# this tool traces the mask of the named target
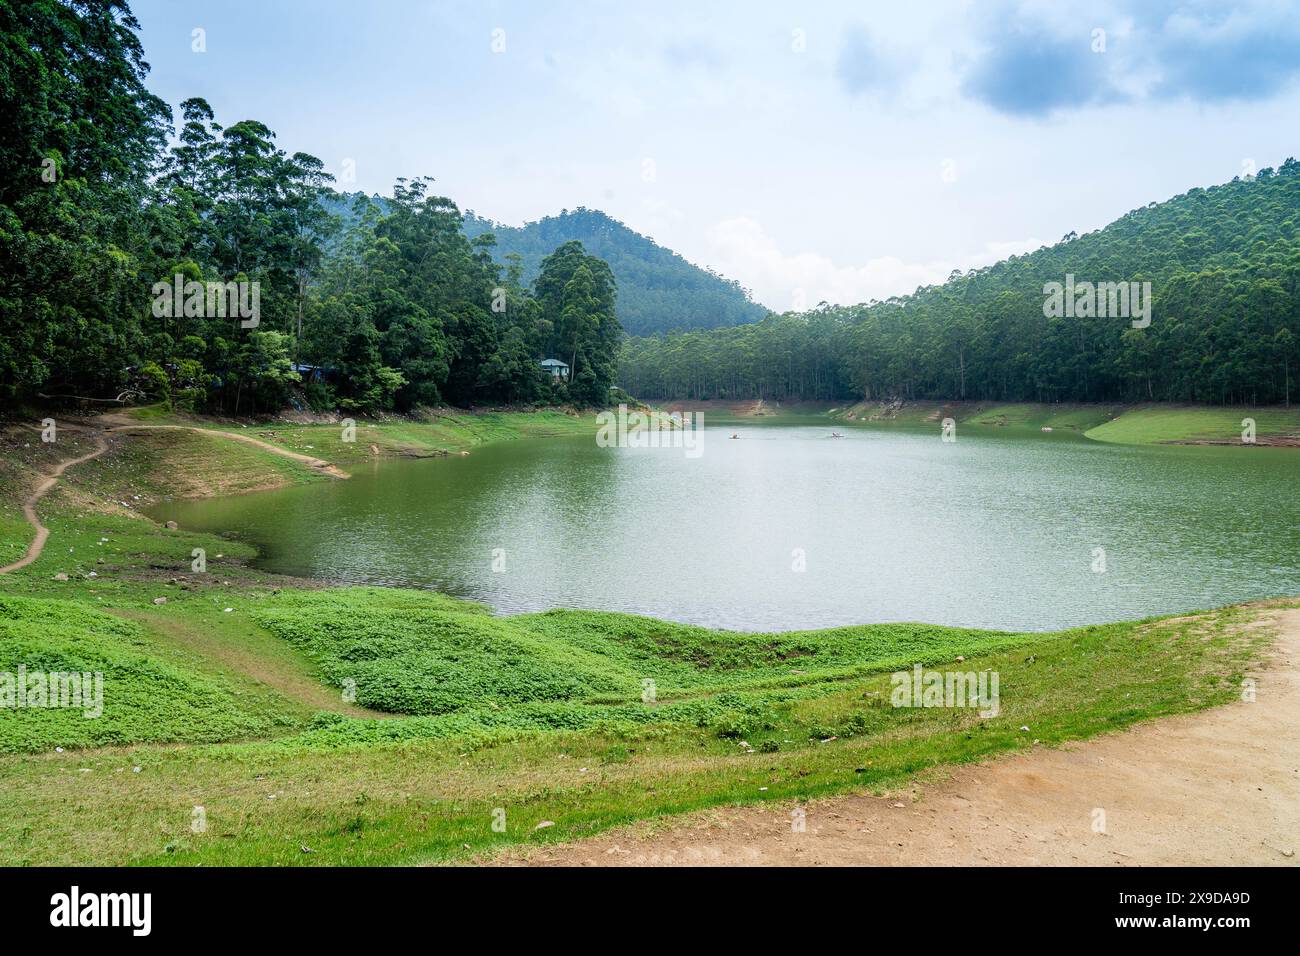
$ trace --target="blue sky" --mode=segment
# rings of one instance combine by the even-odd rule
[[[489,218],[512,225],[577,206],[600,208],[690,259],[738,280],[776,310],[881,298],[1081,232],[1101,227],[1130,209],[1300,155],[1300,11],[1295,3],[1104,0],[1097,2],[667,2],[645,3],[366,0],[135,0],[153,90],[175,105],[193,94],[207,98],[224,124],[255,117],[276,130],[282,148],[316,154],[336,176],[356,168],[342,188],[388,192],[396,176],[433,175],[439,192]],[[195,29],[202,29],[206,52],[193,52]]]

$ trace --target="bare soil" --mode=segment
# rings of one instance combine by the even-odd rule
[[[494,861],[509,865],[577,866],[892,865],[1297,865],[1300,836],[1300,609],[1269,611],[1263,620],[1278,630],[1267,670],[1255,675],[1257,699],[1137,725],[1127,731],[1055,749],[1044,749],[934,774],[902,791],[835,798],[796,806],[728,808],[641,825],[572,844],[519,851]],[[796,833],[800,810],[805,830]]]

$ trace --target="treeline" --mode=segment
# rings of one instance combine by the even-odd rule
[[[1300,371],[1300,164],[1289,158],[1280,168],[1136,210],[1103,229],[964,274],[955,272],[944,285],[920,288],[913,295],[851,307],[823,306],[809,313],[778,316],[744,327],[631,339],[625,345],[620,384],[644,398],[743,399],[954,399],[1052,402],[1154,401],[1257,404],[1290,403]],[[1065,282],[1068,273],[1078,282],[1150,282],[1153,296],[1149,326],[1135,329],[1136,316],[1045,316],[1045,284]]]
[[[361,199],[345,218],[330,212],[337,199],[320,159],[279,149],[273,131],[253,119],[222,127],[202,98],[181,103],[182,124],[172,145],[171,109],[144,86],[147,68],[129,7],[118,0],[0,0],[0,399],[147,397],[201,410],[246,413],[276,409],[300,397],[316,407],[366,411],[439,403],[603,403],[614,378],[621,332],[615,313],[615,282],[609,267],[577,243],[564,243],[544,258],[528,288],[518,258],[503,267],[493,260],[491,235],[467,238],[454,203],[428,193],[428,179],[400,180],[381,204]],[[571,366],[569,381],[554,380],[538,363],[552,356]]]

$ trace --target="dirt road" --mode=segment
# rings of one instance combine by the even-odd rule
[[[1045,749],[958,769],[885,798],[865,794],[813,802],[803,806],[805,831],[796,833],[792,806],[724,809],[678,819],[665,829],[642,826],[570,845],[533,849],[528,857],[507,857],[499,863],[541,865],[1297,865],[1300,845],[1300,609],[1266,612],[1279,629],[1269,668],[1257,675],[1256,700],[1141,724],[1127,731],[1058,749]]]

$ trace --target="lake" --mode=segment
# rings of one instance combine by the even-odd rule
[[[738,630],[785,630],[894,620],[1025,630],[1044,630],[1202,608],[1300,591],[1300,452],[1290,449],[1107,445],[1068,434],[1012,433],[968,426],[953,443],[941,442],[937,429],[847,428],[838,440],[827,425],[765,425],[745,422],[705,428],[698,458],[679,448],[600,448],[592,438],[531,439],[486,446],[466,457],[382,462],[355,470],[352,479],[214,500],[164,503],[150,513],[187,529],[225,532],[260,547],[262,569],[345,582],[431,588],[485,602],[502,613],[565,607],[615,610]]]

